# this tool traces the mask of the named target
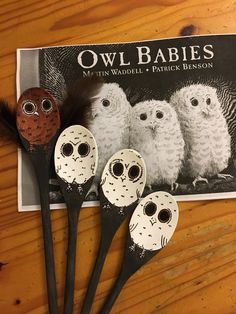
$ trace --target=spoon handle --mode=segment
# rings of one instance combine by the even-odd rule
[[[71,314],[73,311],[74,294],[75,278],[75,274],[76,254],[77,232],[78,220],[79,214],[79,210],[73,209],[69,209],[68,207],[68,248],[67,257],[66,278],[64,296],[64,313],[67,314]]]
[[[121,271],[121,272],[115,283],[104,304],[101,311],[100,310],[100,314],[106,314],[110,313],[111,310],[113,305],[114,304],[122,289],[129,277],[124,275],[124,272]]]
[[[89,314],[91,310],[92,305],[100,277],[107,253],[111,244],[113,237],[114,236],[107,236],[106,232],[102,230],[102,235],[101,237],[99,249],[97,257],[90,280],[88,286],[86,294],[80,314]]]
[[[32,156],[31,155],[37,177],[40,193],[41,211],[42,225],[44,244],[45,265],[46,271],[47,288],[48,294],[48,298],[49,314],[57,314],[57,297],[56,288],[55,267],[54,262],[53,243],[51,226],[49,194],[49,166],[45,156],[41,155],[37,156]]]

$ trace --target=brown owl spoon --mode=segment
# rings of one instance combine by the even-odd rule
[[[139,199],[142,194],[146,181],[146,169],[144,161],[140,154],[134,150],[128,149],[120,150],[112,156],[104,168],[101,180],[100,193],[100,198],[102,221],[102,227],[100,245],[99,251],[91,277],[83,305],[81,314],[87,314],[91,311],[92,304],[104,262],[110,245],[115,234],[121,224],[125,219],[135,208]]]
[[[125,252],[121,270],[119,275],[100,313],[103,314],[108,314],[126,281],[141,267],[164,248],[171,238],[177,226],[179,213],[177,204],[173,196],[166,192],[159,192],[155,192],[143,198],[135,210],[131,218],[129,225],[129,230],[128,239]]]
[[[57,313],[57,305],[56,286],[54,261],[53,246],[50,215],[49,198],[49,167],[52,154],[58,134],[60,125],[60,118],[57,104],[55,100],[46,90],[39,88],[30,88],[23,93],[18,100],[16,121],[17,123],[17,127],[23,146],[27,152],[34,166],[38,182],[40,195],[42,224],[43,232],[45,260],[48,297],[49,313],[53,314]]]
[[[55,149],[54,158],[55,169],[57,174],[63,196],[66,202],[68,215],[68,241],[67,260],[66,279],[64,297],[64,314],[70,314],[73,312],[74,289],[75,275],[76,250],[77,234],[77,228],[80,209],[94,178],[97,166],[98,154],[96,142],[90,131],[80,125],[74,125],[65,129],[60,135],[57,141]]]

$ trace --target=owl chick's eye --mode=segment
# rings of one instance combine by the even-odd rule
[[[211,99],[209,98],[206,99],[206,104],[209,105],[211,104]]]
[[[199,103],[197,99],[196,98],[192,98],[191,101],[192,106],[198,106],[198,102]]]
[[[63,156],[67,157],[71,156],[73,152],[73,148],[72,144],[68,143],[64,143],[66,144],[63,144],[61,148],[61,152]]]
[[[156,212],[157,208],[156,204],[152,202],[148,202],[144,207],[144,213],[148,216],[153,216]]]
[[[51,111],[52,109],[52,104],[51,100],[47,99],[43,99],[42,103],[42,107],[43,111],[45,111],[47,113]]]
[[[146,113],[142,113],[141,115],[140,113],[140,120],[146,120],[147,118],[147,117]]]
[[[36,105],[32,102],[28,101],[24,103],[22,109],[24,113],[28,115],[32,115],[34,114],[36,110]]]
[[[104,99],[102,100],[102,104],[105,108],[106,107],[110,106],[110,101],[108,99]]]
[[[85,157],[89,154],[90,150],[90,146],[86,143],[81,143],[78,147],[78,152],[81,157]]]
[[[156,112],[156,116],[158,119],[162,119],[164,115],[163,112],[159,111]]]
[[[166,208],[168,209],[163,209],[159,212],[158,216],[158,220],[162,223],[167,223],[171,220],[172,214],[170,210],[171,209]]]

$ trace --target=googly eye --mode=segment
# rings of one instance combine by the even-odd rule
[[[108,99],[104,99],[102,100],[102,104],[105,108],[106,107],[110,106],[110,101]]]
[[[170,210],[171,209],[163,209],[159,212],[158,216],[158,220],[162,223],[167,223],[171,220],[172,216],[172,214]]]
[[[206,99],[206,104],[209,105],[211,104],[211,99],[209,98]]]
[[[144,213],[148,216],[152,216],[156,213],[157,209],[157,205],[156,204],[152,202],[148,202],[144,207]]]
[[[73,148],[72,144],[68,143],[64,143],[66,144],[63,144],[61,148],[61,152],[63,156],[67,157],[71,156],[73,152]]]
[[[43,99],[42,102],[42,107],[43,111],[45,111],[47,113],[51,111],[52,109],[52,104],[51,100],[47,99]]]
[[[144,120],[143,121],[147,119],[147,117],[146,113],[142,113],[141,115],[140,113],[140,120]]]
[[[23,112],[27,115],[32,115],[34,114],[36,110],[36,105],[32,102],[28,101],[24,103],[22,108]]]
[[[156,116],[158,119],[162,119],[164,115],[163,112],[159,111],[156,112]]]
[[[78,147],[78,152],[81,157],[85,157],[89,154],[90,150],[90,146],[86,143],[81,143]]]
[[[192,106],[198,106],[199,103],[197,99],[196,98],[192,98],[194,99],[191,99],[191,102]]]

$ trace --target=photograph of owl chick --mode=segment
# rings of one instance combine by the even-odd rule
[[[129,147],[129,130],[130,110],[130,106],[125,93],[121,87],[116,83],[104,83],[92,104],[88,127],[94,136],[96,140],[98,148],[98,154],[99,158],[97,170],[93,185],[88,194],[93,194],[98,195],[98,184],[99,184],[102,172],[108,160],[113,154],[122,149]]]
[[[180,123],[185,143],[185,158],[184,165],[182,172],[193,179],[192,183],[195,188],[197,182],[202,181],[208,183],[208,178],[215,176],[222,178],[233,177],[230,175],[220,173],[228,166],[228,162],[231,155],[230,143],[231,139],[228,130],[227,124],[222,111],[221,105],[217,96],[217,90],[213,87],[201,84],[191,84],[193,85],[186,86],[174,92],[170,99],[171,106],[176,110]]]
[[[176,182],[181,168],[184,157],[184,142],[179,122],[175,110],[165,101],[155,100],[153,99],[137,103],[132,109],[131,114],[130,141],[130,147],[136,149],[143,157],[147,166],[147,185],[151,191],[153,185],[167,184],[170,185],[172,191],[176,190],[178,186]]]

